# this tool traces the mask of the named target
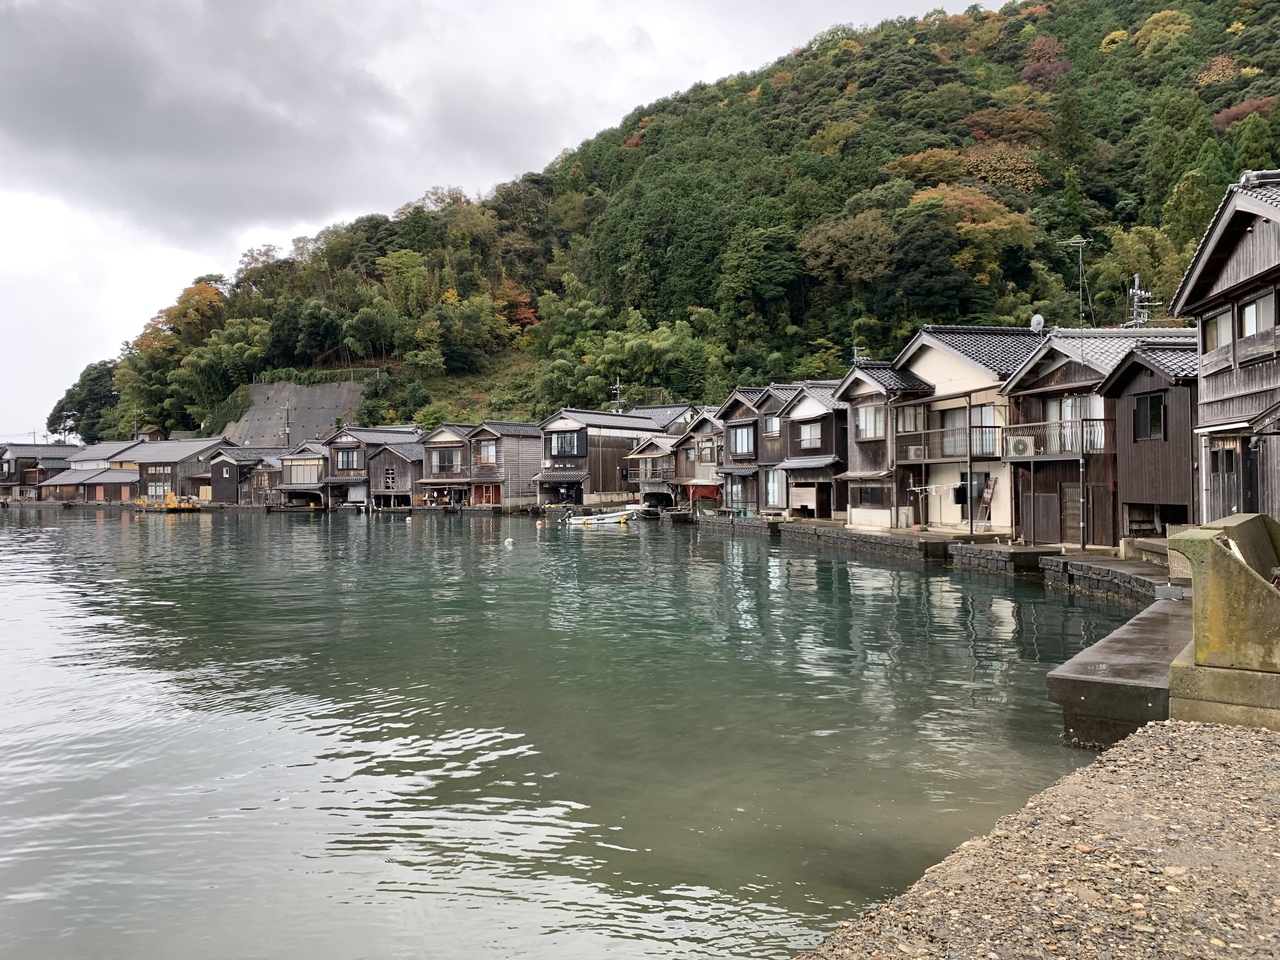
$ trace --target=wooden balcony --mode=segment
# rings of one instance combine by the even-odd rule
[[[1071,460],[1087,456],[1115,454],[1115,420],[1084,419],[1008,425],[1004,428],[1002,458],[1007,461],[1052,460]]]
[[[470,475],[469,466],[462,464],[449,464],[433,465],[427,464],[426,479],[468,479]]]
[[[1002,454],[1000,439],[1001,432],[1007,428],[995,426],[975,426],[971,427],[948,428],[897,434],[896,457],[898,463],[921,463],[994,459],[1000,459]]]

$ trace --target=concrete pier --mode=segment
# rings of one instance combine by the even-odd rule
[[[1063,708],[1063,740],[1075,746],[1098,747],[1112,745],[1148,723],[1169,718],[1170,665],[1192,638],[1192,611],[1189,602],[1160,599],[1146,608],[1123,626],[1052,671],[1047,676],[1048,697]]]

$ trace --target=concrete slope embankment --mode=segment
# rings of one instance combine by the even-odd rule
[[[295,445],[331,430],[339,419],[348,424],[354,423],[354,412],[361,400],[363,384],[348,382],[304,386],[286,382],[250,385],[249,389],[252,406],[246,415],[226,428],[224,435],[241,446],[279,446],[285,444],[286,416],[289,424],[289,445]]]
[[[1167,721],[1148,725],[1030,801],[1020,812],[1001,819],[991,834],[967,842],[903,894],[840,928],[820,948],[800,960],[925,957],[950,958],[1185,958],[1277,956],[1280,941],[1280,733],[1233,726]]]

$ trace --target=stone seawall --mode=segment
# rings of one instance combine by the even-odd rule
[[[1056,554],[1056,548],[953,543],[949,545],[948,553],[951,564],[957,569],[981,573],[1041,578],[1043,574],[1040,564],[1042,558]]]
[[[1042,557],[1039,564],[1047,586],[1073,593],[1099,596],[1129,604],[1146,606],[1173,592],[1190,597],[1190,582],[1186,580],[1170,580],[1166,569],[1162,572],[1152,564],[1107,558],[1057,555]]]
[[[861,553],[869,553],[914,562],[943,562],[946,556],[946,541],[907,536],[880,534],[833,526],[821,526],[798,523],[790,523],[782,526],[781,535],[783,540],[829,546]]]

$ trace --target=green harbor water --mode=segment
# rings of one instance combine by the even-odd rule
[[[1128,611],[1048,593],[1041,586],[919,568],[704,530],[635,523],[626,528],[573,528],[514,517],[203,514],[190,517],[24,508],[0,513],[0,958],[569,958],[784,957],[814,945],[839,922],[910,885],[927,867],[1090,757],[1058,746],[1059,714],[1044,694],[1045,672],[1124,622]]]

